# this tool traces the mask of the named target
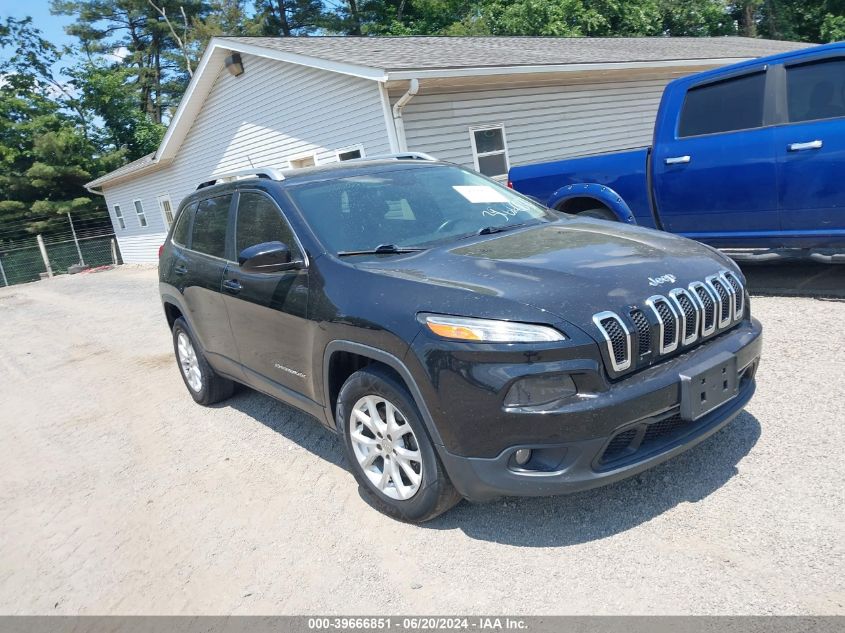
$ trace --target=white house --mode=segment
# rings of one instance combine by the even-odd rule
[[[510,166],[593,152],[648,145],[663,86],[672,78],[712,67],[802,47],[798,43],[742,38],[509,38],[437,37],[356,38],[344,37],[260,38],[225,37],[212,39],[157,151],[87,184],[89,190],[104,194],[124,262],[154,262],[181,198],[217,174],[253,166],[292,168],[399,151],[420,151],[503,178]]]

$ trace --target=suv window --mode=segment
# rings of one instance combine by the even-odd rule
[[[761,127],[763,122],[765,82],[765,71],[708,84],[690,89],[687,93],[681,114],[679,128],[679,137],[685,137]]]
[[[255,192],[245,192],[240,194],[236,230],[236,244],[238,253],[251,246],[262,243],[276,241],[286,244],[295,258],[299,251],[291,230],[283,218],[280,209],[268,196]]]
[[[187,245],[187,241],[189,233],[191,215],[193,214],[197,207],[197,203],[195,202],[190,205],[185,207],[178,216],[171,240],[178,245],[183,246]]]
[[[232,198],[232,194],[208,199],[200,202],[194,219],[192,236],[191,249],[206,254],[225,259],[225,242],[228,220],[228,213]]]
[[[845,116],[845,58],[838,58],[786,67],[789,122],[796,122],[841,117]]]

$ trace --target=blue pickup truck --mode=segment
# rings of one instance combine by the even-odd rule
[[[768,249],[761,257],[797,252],[824,261],[841,261],[845,247],[845,43],[836,43],[741,63],[677,79],[666,86],[656,118],[653,146],[511,168],[508,185],[554,209],[662,229],[723,248]]]

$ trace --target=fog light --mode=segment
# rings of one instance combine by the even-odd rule
[[[530,459],[533,452],[529,449],[519,449],[514,453],[514,458],[516,463],[521,466],[526,464]]]
[[[543,405],[558,401],[577,394],[577,389],[571,376],[567,374],[557,374],[553,375],[544,375],[522,378],[513,384],[506,395],[504,403],[506,407],[525,407]]]

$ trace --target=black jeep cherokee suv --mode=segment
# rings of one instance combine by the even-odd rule
[[[236,381],[300,408],[340,435],[354,476],[384,512],[409,521],[428,521],[464,498],[483,500],[502,495],[551,495],[594,487],[640,472],[702,441],[729,422],[752,397],[761,349],[761,326],[751,317],[742,274],[731,261],[705,245],[661,232],[589,218],[557,214],[484,177],[454,165],[425,160],[382,159],[354,161],[280,173],[270,169],[231,175],[202,185],[184,201],[160,257],[160,290],[182,376],[194,400],[206,406],[229,396]]]

